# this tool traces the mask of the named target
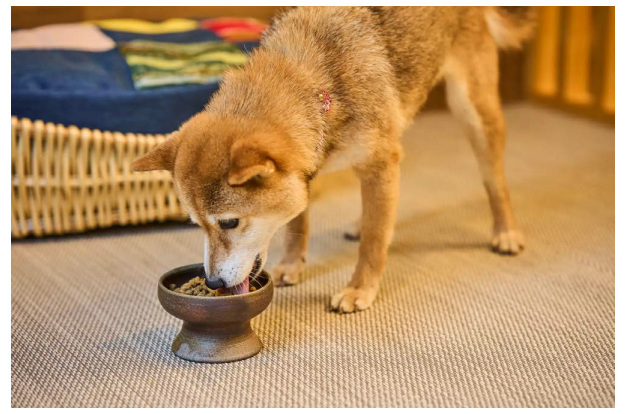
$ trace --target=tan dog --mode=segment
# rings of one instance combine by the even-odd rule
[[[494,218],[492,247],[499,253],[517,254],[525,245],[513,215],[503,169],[505,126],[498,94],[498,47],[516,47],[532,33],[532,10],[525,7],[406,7],[324,7],[291,9],[276,19],[245,66],[226,73],[220,88],[204,110],[190,119],[166,142],[132,164],[133,171],[164,169],[171,171],[179,195],[191,218],[205,231],[205,268],[208,275],[221,278],[228,287],[237,285],[264,265],[271,237],[282,225],[287,224],[287,252],[273,275],[277,285],[296,284],[305,261],[309,228],[307,210],[310,180],[321,170],[353,167],[362,183],[362,218],[359,232],[351,236],[361,238],[357,267],[348,286],[332,297],[331,308],[343,313],[369,308],[375,298],[391,242],[398,196],[399,164],[402,154],[400,137],[438,81],[445,79],[450,108],[466,126],[480,166]]]

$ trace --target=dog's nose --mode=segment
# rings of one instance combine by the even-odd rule
[[[223,279],[214,277],[212,277],[206,279],[206,284],[209,288],[214,290],[226,286],[226,284]]]

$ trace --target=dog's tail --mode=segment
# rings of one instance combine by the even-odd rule
[[[533,34],[536,23],[536,8],[529,6],[496,6],[487,9],[485,17],[490,32],[499,48],[506,49],[520,48],[523,42],[531,37]]]

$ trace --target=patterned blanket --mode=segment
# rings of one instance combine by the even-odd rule
[[[119,45],[119,49],[123,53],[130,68],[136,90],[171,85],[217,82],[226,68],[243,64],[247,59],[246,55],[235,45],[225,42],[208,42],[184,44],[136,40]]]

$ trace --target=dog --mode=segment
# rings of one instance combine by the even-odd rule
[[[353,167],[361,183],[362,215],[358,228],[348,236],[360,240],[357,265],[348,286],[331,297],[330,308],[343,314],[368,309],[375,299],[386,262],[393,231],[398,197],[399,165],[402,156],[401,137],[436,84],[445,80],[448,105],[465,127],[480,168],[493,216],[492,250],[504,254],[518,254],[525,243],[514,216],[505,179],[503,160],[505,125],[498,93],[498,48],[516,48],[533,33],[534,10],[528,7],[304,7],[287,10],[275,18],[245,65],[225,71],[220,87],[203,111],[186,121],[169,139],[132,163],[132,171],[169,170],[183,207],[189,212],[190,219],[204,230],[204,267],[211,280],[220,279],[226,287],[236,287],[255,276],[265,264],[270,240],[281,226],[286,225],[286,253],[273,273],[276,285],[291,285],[298,282],[306,260],[309,229],[308,207],[310,181],[321,172]]]

